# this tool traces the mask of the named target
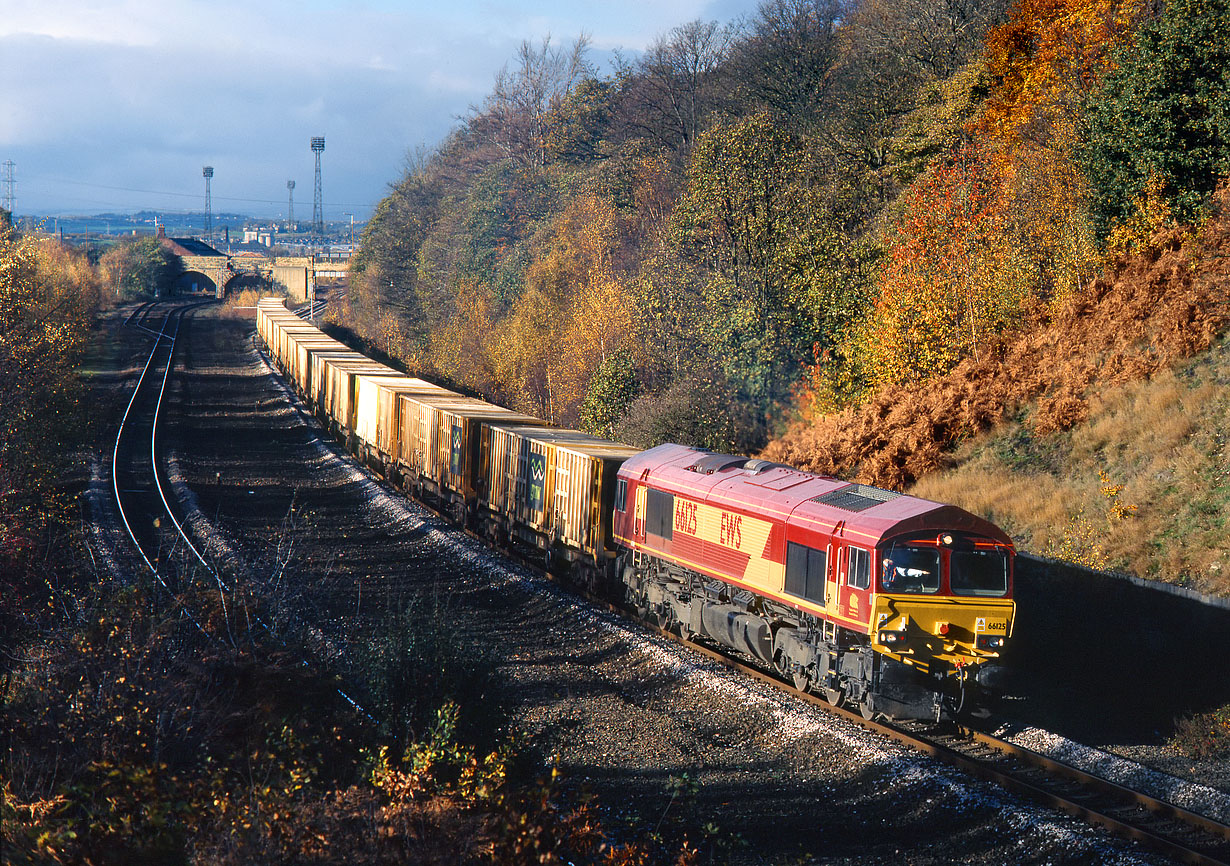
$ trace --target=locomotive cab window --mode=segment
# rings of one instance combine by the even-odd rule
[[[1007,559],[1004,553],[998,550],[953,550],[950,559],[950,585],[954,595],[991,596],[1003,596],[1007,594],[1008,586]]]
[[[870,585],[870,555],[868,551],[852,546],[847,548],[848,552],[848,574],[847,585],[853,589],[867,589]]]
[[[659,536],[666,540],[671,540],[673,536],[674,506],[674,495],[658,490],[648,489],[646,499],[646,515],[645,526],[647,534],[651,534]]]
[[[628,486],[627,481],[623,479],[619,479],[616,484],[615,499],[614,506],[617,512],[626,512],[627,490]]]
[[[915,547],[894,544],[882,553],[881,591],[891,593],[936,593],[940,587],[940,556],[937,548]]]
[[[827,552],[791,542],[787,542],[787,549],[785,583],[785,592],[823,605],[825,600],[824,596],[827,559]]]

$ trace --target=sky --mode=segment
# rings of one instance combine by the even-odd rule
[[[322,196],[326,220],[364,219],[403,173],[410,153],[437,145],[490,91],[496,75],[525,40],[569,46],[582,32],[591,38],[590,59],[602,69],[617,50],[629,58],[675,27],[697,19],[727,22],[756,12],[758,0],[613,0],[606,2],[551,0],[171,0],[0,0],[0,196],[4,193],[5,162],[11,161],[16,215],[47,216],[149,210],[204,211],[206,165],[213,166],[212,211],[285,219],[288,208],[287,180],[294,180],[294,215],[300,221],[312,218],[315,162],[309,139],[323,135]]]

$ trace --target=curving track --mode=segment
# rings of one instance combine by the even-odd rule
[[[112,455],[112,490],[121,521],[145,569],[159,585],[174,595],[198,568],[213,572],[185,531],[172,497],[168,497],[158,455],[160,414],[174,362],[178,334],[185,317],[208,302],[171,304],[147,303],[137,308],[124,325],[146,332],[154,341],[118,429]]]

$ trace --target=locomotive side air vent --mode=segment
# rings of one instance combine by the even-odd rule
[[[902,494],[892,491],[861,484],[853,484],[816,497],[810,500],[852,512],[859,512],[900,497]]]
[[[701,474],[712,474],[732,467],[736,468],[742,466],[747,462],[747,458],[723,454],[709,453],[698,459],[696,463],[688,467],[689,470]]]

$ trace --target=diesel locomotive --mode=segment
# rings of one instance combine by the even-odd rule
[[[1013,543],[998,527],[957,507],[805,472],[775,463],[667,444],[643,451],[470,398],[375,363],[295,316],[276,298],[258,302],[257,330],[273,361],[308,405],[354,454],[393,482],[503,547],[536,550],[549,570],[626,601],[648,620],[685,636],[709,639],[760,660],[803,689],[857,708],[868,718],[935,719],[962,714],[995,689],[1003,670],[999,660],[1013,629]]]

